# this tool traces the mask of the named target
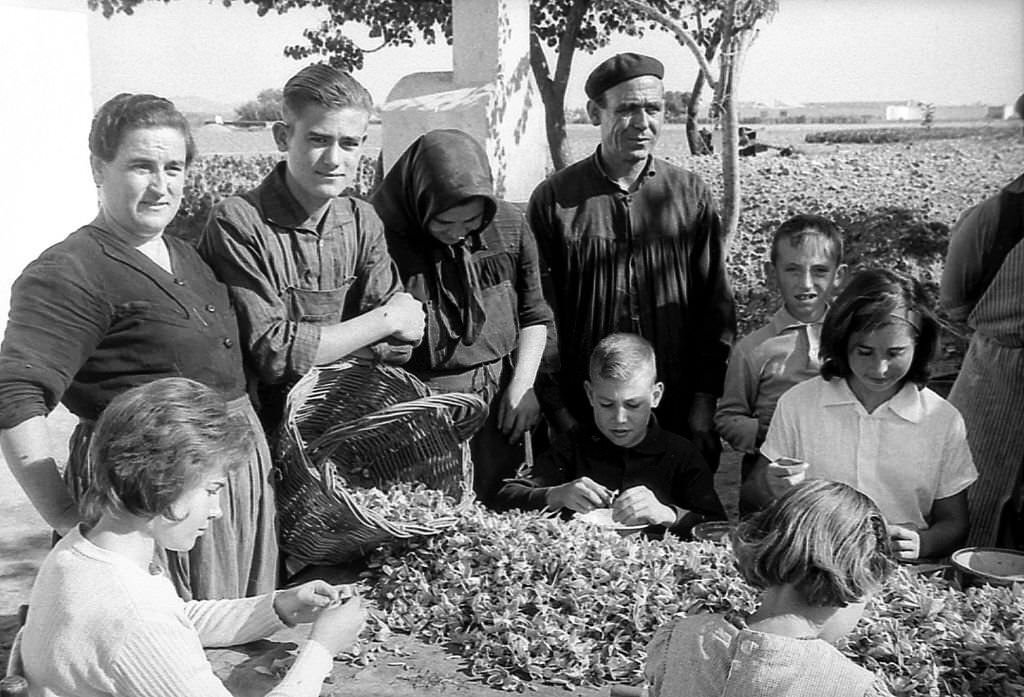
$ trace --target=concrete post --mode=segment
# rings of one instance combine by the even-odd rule
[[[546,143],[543,107],[529,64],[530,11],[528,0],[453,0],[453,68],[451,72],[415,73],[402,78],[391,91],[382,112],[384,167],[389,168],[405,148],[420,135],[435,128],[459,128],[483,142],[491,162],[498,196],[511,201],[525,201],[550,168],[550,157]]]

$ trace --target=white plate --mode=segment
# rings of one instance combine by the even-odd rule
[[[579,520],[596,527],[624,531],[640,530],[646,528],[647,524],[625,525],[617,522],[613,520],[611,508],[598,508],[583,514],[577,513],[575,519]]]

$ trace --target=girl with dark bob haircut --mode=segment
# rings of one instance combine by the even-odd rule
[[[763,511],[742,521],[731,535],[740,575],[762,592],[758,609],[748,617],[729,619],[720,614],[693,614],[659,629],[648,649],[647,675],[651,696],[722,694],[858,697],[888,694],[876,676],[845,657],[831,644],[852,630],[861,617],[867,600],[880,589],[894,569],[885,524],[877,507],[867,496],[844,484],[813,479],[793,487]]]
[[[938,342],[938,323],[929,300],[922,285],[914,279],[883,269],[869,269],[857,273],[835,301],[824,319],[821,336],[821,374],[826,379],[849,377],[851,373],[848,355],[850,338],[859,332],[868,332],[899,320],[904,316],[911,318],[916,340],[913,360],[904,379],[923,389],[930,376],[929,363],[935,354]]]
[[[99,417],[89,450],[96,474],[85,500],[94,515],[65,535],[44,560],[34,583],[18,655],[25,677],[39,694],[80,695],[114,694],[127,697],[230,697],[230,693],[214,673],[202,647],[235,645],[261,639],[288,625],[314,623],[292,666],[267,697],[315,697],[333,666],[333,656],[353,643],[364,624],[364,611],[352,588],[315,580],[287,589],[248,597],[182,601],[164,568],[164,549],[186,554],[232,506],[226,487],[228,473],[249,458],[255,442],[245,417],[233,413],[228,402],[211,388],[187,378],[161,378],[117,395]]]
[[[876,502],[890,525],[888,530],[896,556],[907,560],[941,558],[955,551],[965,539],[970,525],[966,490],[977,478],[962,416],[950,403],[925,386],[937,341],[937,323],[926,295],[919,283],[887,270],[869,269],[856,273],[825,316],[821,338],[821,375],[790,388],[779,400],[754,469],[744,482],[742,493],[747,508],[755,511],[803,480],[811,478],[839,481],[857,488]]]

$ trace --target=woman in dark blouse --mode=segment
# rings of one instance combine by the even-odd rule
[[[219,390],[234,412],[249,421],[257,446],[252,461],[231,473],[224,493],[224,517],[210,522],[208,531],[189,555],[167,552],[164,563],[180,595],[186,600],[237,597],[273,591],[277,578],[277,551],[270,459],[266,442],[246,394],[236,320],[225,289],[189,244],[162,234],[180,207],[187,171],[196,151],[187,122],[170,101],[150,95],[120,94],[101,106],[90,131],[91,162],[100,202],[98,217],[32,261],[13,286],[10,314],[0,355],[0,444],[13,473],[41,516],[62,536],[79,523],[78,501],[90,481],[88,446],[94,422],[113,397],[130,388],[168,376],[188,377]],[[60,401],[80,420],[71,438],[69,460],[63,482],[57,468],[45,417]]]
[[[487,422],[471,443],[475,473],[474,490],[483,503],[491,504],[504,478],[514,476],[523,458],[521,436],[536,424],[540,411],[532,388],[552,316],[541,292],[536,244],[522,212],[494,196],[492,175],[484,149],[472,137],[458,130],[435,130],[420,137],[401,155],[372,196],[372,203],[384,223],[390,254],[398,266],[407,292],[426,304],[426,332],[406,367],[436,390],[478,393],[491,407]]]

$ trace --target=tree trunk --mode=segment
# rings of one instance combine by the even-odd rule
[[[721,215],[725,238],[725,249],[728,256],[737,228],[742,205],[738,166],[738,117],[735,99],[735,70],[740,42],[728,25],[723,32],[722,50],[719,57],[721,69],[720,76],[720,90],[722,141],[723,203]]]
[[[703,70],[699,69],[693,85],[690,102],[687,107],[686,133],[691,155],[707,155],[713,152],[711,148],[700,135],[697,120],[700,97],[706,82],[706,77]],[[709,63],[714,58],[721,41],[721,31],[717,30],[714,34],[705,48],[704,55]]]
[[[564,88],[560,90],[554,89],[549,96],[542,95],[545,111],[546,134],[554,170],[557,171],[565,167],[573,161],[572,155],[566,129],[564,101]]]
[[[709,150],[699,132],[698,125],[698,109],[700,98],[705,82],[703,72],[698,71],[691,92],[691,97],[687,106],[685,131],[691,155],[704,155],[709,154]]]
[[[535,33],[530,36],[530,62],[545,110],[546,133],[553,166],[556,171],[565,167],[573,161],[566,130],[564,100],[573,58],[576,47],[576,40],[584,16],[593,0],[574,0],[566,16],[566,25],[559,42],[555,69],[552,76],[539,39]]]

